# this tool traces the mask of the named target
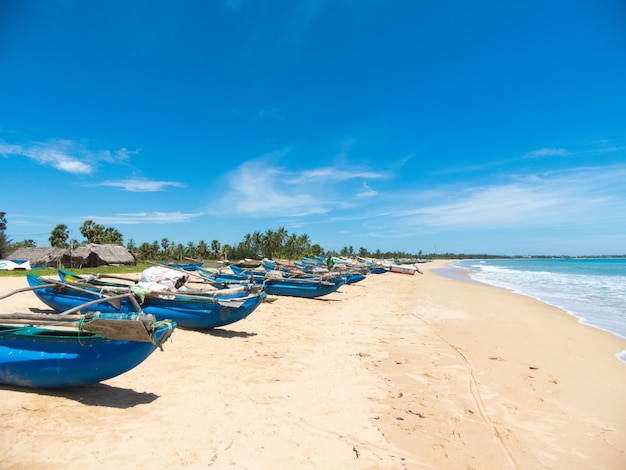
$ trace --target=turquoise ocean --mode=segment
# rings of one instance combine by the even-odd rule
[[[626,341],[626,258],[570,258],[544,259],[531,259],[466,260],[453,262],[447,269],[437,271],[441,274],[454,277],[453,270],[458,269],[466,272],[473,281],[503,288],[538,299],[543,302],[562,309],[578,319],[583,324],[610,332]],[[618,359],[626,363],[626,350],[617,354]]]

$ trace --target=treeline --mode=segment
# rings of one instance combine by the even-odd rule
[[[345,246],[340,251],[326,250],[318,244],[311,243],[310,237],[306,234],[290,234],[284,227],[246,234],[240,242],[234,245],[224,244],[217,240],[181,243],[166,238],[138,244],[131,238],[125,245],[123,235],[114,227],[106,227],[91,220],[85,220],[79,230],[85,240],[79,241],[74,238],[65,224],[58,224],[52,231],[49,238],[50,246],[62,248],[75,247],[91,243],[102,244],[115,244],[124,246],[140,260],[169,261],[181,261],[185,259],[207,260],[212,259],[228,259],[235,260],[248,258],[255,259],[265,258],[276,259],[299,259],[303,257],[324,256],[341,256],[352,257],[357,256],[382,259],[437,259],[502,258],[502,256],[453,254],[453,253],[436,254],[410,253],[399,251],[370,251],[362,246],[356,250],[351,246]],[[5,231],[7,224],[5,212],[0,212],[0,258],[5,257],[19,247],[36,247],[34,240],[25,240],[14,243],[7,239]]]

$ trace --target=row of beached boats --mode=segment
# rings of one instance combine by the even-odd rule
[[[0,299],[25,291],[33,291],[36,297],[57,313],[0,313],[0,384],[40,388],[59,388],[103,381],[132,370],[169,339],[176,327],[201,330],[225,326],[246,318],[265,301],[275,300],[277,296],[316,298],[335,292],[343,285],[359,282],[369,274],[387,272],[377,264],[358,261],[349,263],[336,259],[311,258],[295,263],[281,263],[268,259],[244,268],[232,264],[229,269],[210,270],[197,263],[192,266],[171,266],[156,265],[142,272],[140,280],[101,274],[79,275],[67,270],[59,270],[57,279],[27,273],[28,286],[4,295]]]

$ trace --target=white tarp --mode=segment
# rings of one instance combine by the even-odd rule
[[[188,279],[189,275],[179,271],[160,266],[155,266],[144,270],[141,274],[141,282],[138,284],[148,289],[157,291],[168,290],[175,290],[181,288]]]

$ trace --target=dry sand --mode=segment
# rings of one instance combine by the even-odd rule
[[[212,331],[175,330],[172,339],[134,370],[103,383],[59,391],[41,391],[0,386],[0,469],[168,468],[265,469],[290,468],[343,469],[440,469],[626,469],[626,365],[614,357],[626,343],[613,335],[581,324],[560,310],[504,290],[446,278],[431,272],[439,263],[431,263],[415,276],[397,274],[371,275],[359,284],[343,286],[338,292],[317,300],[280,297],[273,303],[264,303],[246,320]],[[44,306],[28,291],[1,301],[5,311],[26,311]],[[0,294],[27,285],[23,277],[0,278]]]

